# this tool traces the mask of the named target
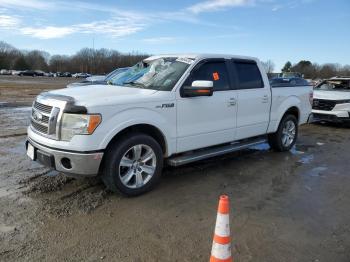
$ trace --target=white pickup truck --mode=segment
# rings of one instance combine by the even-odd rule
[[[289,150],[295,144],[298,133],[298,126],[307,122],[311,112],[312,98],[312,86],[278,86],[271,88],[266,74],[260,62],[256,58],[226,55],[204,55],[171,55],[153,56],[142,61],[121,74],[109,85],[90,86],[56,90],[40,94],[33,103],[31,123],[28,128],[27,155],[32,159],[66,174],[86,176],[94,176],[100,174],[107,187],[113,191],[119,191],[127,195],[137,195],[148,191],[159,181],[164,163],[177,166],[242,149],[268,141],[271,147],[279,152]]]

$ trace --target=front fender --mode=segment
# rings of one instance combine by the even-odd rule
[[[119,133],[126,128],[130,127],[134,125],[142,124],[146,124],[151,125],[158,129],[163,135],[165,140],[168,155],[176,151],[176,116],[175,109],[164,110],[160,112],[151,109],[139,107],[133,108],[120,111],[114,115],[110,116],[107,121],[103,122],[103,126],[100,130],[104,130],[105,134],[103,138],[100,143],[99,148],[106,148],[110,141]]]

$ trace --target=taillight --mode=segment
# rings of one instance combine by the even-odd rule
[[[313,92],[312,90],[309,94],[309,100],[311,107],[313,104]]]

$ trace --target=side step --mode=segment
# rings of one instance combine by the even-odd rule
[[[260,137],[258,138],[252,139],[239,142],[234,142],[228,145],[212,147],[206,149],[195,151],[192,153],[172,157],[167,160],[167,163],[171,166],[179,166],[187,164],[193,162],[225,154],[237,151],[266,142],[268,140],[264,137]]]

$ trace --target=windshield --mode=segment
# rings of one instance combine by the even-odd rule
[[[130,68],[125,67],[127,68],[120,68],[116,69],[108,74],[105,78],[105,81],[109,81],[111,80],[117,75],[123,72],[124,72]]]
[[[333,91],[350,91],[350,80],[326,80],[314,88],[318,90]]]
[[[150,61],[146,62],[140,62],[132,67],[110,79],[110,83],[114,85],[126,86],[139,88],[152,89],[164,91],[170,91],[174,86],[189,66],[193,61],[193,60],[185,58],[169,57],[163,57]]]

